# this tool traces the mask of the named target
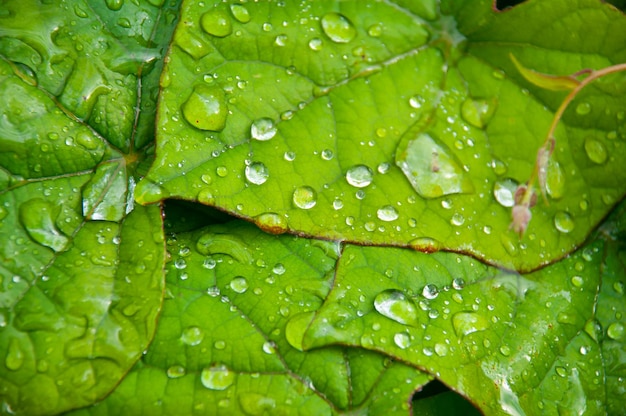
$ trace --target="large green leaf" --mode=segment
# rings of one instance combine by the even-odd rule
[[[145,148],[151,141],[163,49],[171,34],[177,5],[126,4],[120,12],[123,2],[54,1],[43,4],[33,1],[4,1],[0,11],[0,350],[0,401],[3,413],[52,414],[91,404],[109,393],[140,357],[154,335],[164,291],[163,263],[165,254],[160,207],[135,206],[133,196],[138,162],[145,158]]]
[[[314,242],[289,236],[271,236],[246,223],[232,222],[226,225],[210,227],[170,236],[167,244],[172,257],[167,270],[167,295],[156,336],[148,352],[113,394],[101,403],[76,414],[166,414],[302,414],[321,415],[357,409],[361,412],[379,415],[382,410],[390,414],[407,414],[411,393],[430,379],[428,375],[369,351],[334,347],[303,353],[288,345],[288,318],[319,308],[332,283],[338,247],[336,243]]]
[[[626,17],[614,8],[594,0],[527,2],[501,14],[493,10],[491,0],[425,2],[317,1],[299,3],[185,1],[161,84],[156,161],[137,191],[141,204],[174,197],[213,205],[254,221],[264,229],[367,244],[408,246],[427,251],[443,249],[470,253],[493,264],[527,271],[560,258],[577,247],[626,191],[626,172],[620,165],[626,155],[624,121],[626,84],[615,77],[589,88],[571,105],[557,131],[557,146],[547,170],[548,203],[537,206],[525,236],[521,239],[509,228],[514,189],[530,178],[538,149],[544,140],[554,112],[566,93],[540,90],[521,76],[508,56],[513,53],[523,65],[545,73],[570,74],[585,68],[600,68],[626,60],[622,39],[626,36]],[[597,28],[593,36],[585,36],[588,27]]]
[[[342,253],[333,287],[321,309],[312,313],[295,344],[304,349],[338,343],[380,351],[424,369],[469,398],[486,414],[561,414],[565,412],[592,414],[621,414],[626,410],[623,399],[626,385],[622,358],[625,350],[624,317],[626,306],[624,299],[624,242],[600,238],[558,263],[539,271],[523,275],[500,270],[480,264],[469,258],[450,253],[420,254],[398,249],[348,246]]]

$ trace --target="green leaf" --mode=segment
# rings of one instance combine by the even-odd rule
[[[322,307],[307,326],[298,345],[306,349],[337,343],[380,351],[424,369],[466,397],[487,414],[558,414],[566,411],[614,414],[610,410],[624,405],[617,397],[623,395],[624,380],[618,357],[624,346],[622,330],[624,267],[611,253],[604,258],[603,249],[608,243],[598,240],[559,262],[540,271],[522,275],[485,266],[470,258],[451,253],[424,254],[389,248],[385,249],[349,246],[342,252],[333,288]],[[609,373],[611,378],[608,392],[602,383]]]
[[[134,206],[137,163],[146,158],[146,145],[152,141],[156,93],[162,64],[156,64],[170,35],[176,5],[126,4],[119,14],[123,2],[85,2],[80,0],[45,2],[4,1],[0,17],[0,220],[0,356],[0,401],[3,413],[36,415],[55,414],[94,403],[108,394],[137,361],[152,339],[163,298],[164,239],[160,207]]]
[[[314,242],[289,236],[271,236],[246,223],[233,222],[169,236],[167,242],[172,259],[167,268],[167,293],[156,336],[148,352],[111,396],[95,406],[75,413],[101,415],[121,413],[140,414],[189,414],[196,412],[207,414],[291,414],[297,409],[300,414],[327,414],[357,409],[361,412],[376,414],[384,410],[392,414],[407,414],[411,393],[430,379],[428,375],[369,351],[334,347],[303,353],[292,348],[287,342],[289,328],[285,326],[290,317],[299,317],[319,307],[331,284],[339,245],[328,242]]]
[[[587,68],[601,68],[625,60],[620,40],[626,35],[626,17],[613,8],[595,0],[526,2],[502,14],[494,11],[490,0],[450,1],[382,3],[376,1],[312,2],[303,7],[299,4],[209,2],[185,1],[163,77],[155,163],[138,189],[138,202],[151,203],[172,196],[215,206],[252,221],[263,229],[366,244],[407,246],[427,251],[442,249],[465,252],[497,265],[525,272],[557,260],[577,248],[626,191],[626,171],[620,167],[624,154],[624,79],[616,77],[588,88],[573,104],[557,130],[557,144],[546,177],[549,205],[535,206],[529,228],[521,240],[510,227],[514,188],[531,178],[536,155],[564,93],[546,91],[525,80],[509,58],[509,53],[541,73],[568,74]],[[598,28],[598,34],[583,37],[588,27]]]

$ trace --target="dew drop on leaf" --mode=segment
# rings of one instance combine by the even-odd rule
[[[250,132],[253,139],[261,141],[266,141],[271,139],[277,134],[277,129],[273,120],[269,118],[261,118],[254,121],[251,126]]]
[[[190,125],[201,130],[216,131],[221,131],[225,127],[228,110],[226,103],[224,91],[219,87],[203,85],[197,85],[182,107],[183,116]]]
[[[564,211],[560,211],[555,214],[554,219],[554,224],[557,230],[563,233],[567,233],[571,232],[574,228],[574,221],[570,214]]]
[[[19,209],[19,220],[32,240],[57,252],[63,251],[69,243],[69,238],[62,233],[57,227],[54,220],[54,209],[51,203],[39,198],[23,202]]]
[[[473,312],[459,312],[453,315],[452,320],[453,327],[456,334],[460,339],[471,333],[486,330],[489,326],[488,320],[480,314]]]
[[[323,41],[319,38],[313,38],[309,40],[308,45],[310,49],[314,51],[318,51],[322,50],[323,46]]]
[[[294,204],[297,208],[304,209],[311,209],[316,205],[317,201],[317,195],[316,191],[312,188],[308,186],[302,186],[295,189],[292,196],[292,200]]]
[[[266,232],[273,234],[280,234],[285,233],[288,229],[287,221],[284,215],[279,214],[271,212],[267,212],[258,215],[254,219],[255,224],[260,228]]]
[[[610,324],[608,328],[607,329],[607,336],[611,339],[618,341],[621,341],[624,337],[625,332],[625,328],[623,324],[618,322],[613,322],[615,323]]]
[[[255,162],[245,167],[245,176],[248,181],[253,184],[260,185],[266,182],[269,177],[269,171],[267,167],[263,163],[259,162]]]
[[[250,21],[251,17],[248,10],[244,5],[238,4],[233,4],[231,5],[230,6],[230,10],[234,18],[241,23],[246,23]]]
[[[185,375],[186,371],[184,367],[180,365],[172,365],[174,366],[170,366],[167,370],[167,374],[168,378],[179,378]]]
[[[208,389],[215,390],[224,390],[231,386],[235,380],[236,374],[224,365],[215,365],[204,369],[203,369],[200,376],[202,385]]]
[[[564,196],[565,186],[565,176],[560,164],[551,158],[549,159],[546,173],[546,190],[549,196],[555,199],[559,199]]]
[[[241,294],[246,292],[248,288],[248,282],[246,278],[242,276],[237,276],[231,280],[230,285],[231,289],[237,293]]]
[[[585,151],[588,157],[593,163],[598,164],[604,164],[607,159],[607,150],[605,146],[601,141],[588,137],[585,141],[584,145]]]
[[[439,292],[439,291],[436,285],[432,284],[428,284],[426,285],[425,285],[422,291],[422,296],[423,296],[427,299],[431,300],[436,298],[438,296]]]
[[[397,220],[399,216],[398,212],[394,207],[390,205],[387,205],[382,207],[377,210],[377,216],[380,220],[388,222]]]
[[[406,149],[397,155],[396,163],[419,195],[425,198],[437,198],[445,195],[461,193],[472,193],[474,188],[470,180],[465,174],[461,165],[445,145],[439,142],[428,134],[423,133],[408,142]]]
[[[181,337],[181,341],[187,345],[194,346],[200,344],[204,338],[204,333],[201,328],[194,326],[190,326],[192,327],[185,328],[182,333]]]
[[[409,347],[411,343],[409,334],[408,334],[404,332],[400,332],[395,334],[393,339],[396,346],[402,349],[405,349]]]
[[[217,37],[225,37],[232,33],[232,24],[229,16],[222,10],[215,9],[203,14],[200,21],[202,29],[208,34]]]
[[[7,354],[5,358],[5,365],[8,369],[12,371],[16,371],[20,369],[24,363],[25,357],[24,351],[21,348],[18,340],[13,337],[9,343]]]
[[[332,12],[324,15],[321,19],[321,26],[323,31],[333,42],[340,43],[347,43],[353,40],[356,35],[356,30],[348,18],[338,13]]]
[[[117,11],[120,10],[124,3],[124,0],[106,0],[106,4],[109,9],[113,11]]]
[[[372,24],[374,25],[369,26],[367,30],[368,35],[372,37],[379,37],[382,35],[383,29],[381,25],[377,24]]]
[[[300,351],[304,351],[303,340],[305,334],[315,316],[315,311],[305,312],[294,315],[288,321],[285,328],[285,337],[288,343],[294,348]]]
[[[374,300],[374,307],[380,314],[399,323],[406,325],[415,325],[417,322],[417,311],[415,306],[411,300],[407,299],[404,293],[394,289],[390,289],[379,293]]]
[[[519,184],[515,180],[508,178],[495,182],[493,192],[493,194],[497,202],[504,207],[510,207],[514,206],[515,202],[515,193]]]
[[[582,102],[577,105],[575,110],[577,114],[582,116],[585,115],[589,114],[591,111],[591,106],[590,104],[586,102]]]
[[[371,169],[367,166],[363,165],[356,165],[348,169],[346,173],[346,181],[352,186],[359,188],[363,188],[368,186],[372,183],[373,177],[373,173]]]
[[[492,100],[480,99],[476,100],[468,98],[463,103],[461,107],[461,115],[465,121],[477,128],[483,129],[489,122],[495,110],[495,104]]]
[[[274,414],[273,410],[276,406],[276,401],[272,398],[257,393],[245,392],[238,396],[240,405],[245,415],[265,415]]]

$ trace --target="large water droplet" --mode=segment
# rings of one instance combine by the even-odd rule
[[[608,328],[607,329],[607,336],[612,339],[614,340],[618,340],[618,341],[623,339],[626,332],[623,324],[619,322],[615,322],[611,324],[610,324]]]
[[[25,357],[24,353],[20,346],[18,339],[12,339],[9,343],[7,354],[5,358],[5,364],[8,369],[12,371],[16,371],[20,369],[24,363]]]
[[[266,141],[271,139],[277,134],[277,129],[273,120],[269,118],[261,118],[254,121],[251,126],[251,137],[256,140],[262,141]]]
[[[604,164],[607,159],[607,151],[605,145],[601,141],[588,137],[585,141],[584,145],[585,151],[588,157],[593,163],[600,164]]]
[[[452,320],[454,330],[458,337],[461,338],[471,333],[485,330],[489,327],[489,323],[487,319],[481,315],[474,312],[460,312],[453,315]]]
[[[288,226],[287,221],[284,215],[280,215],[276,213],[269,212],[263,213],[254,218],[255,224],[264,231],[273,234],[280,234],[284,233],[288,230]]]
[[[564,211],[560,211],[555,214],[554,219],[554,224],[558,231],[563,233],[567,233],[571,232],[574,228],[574,222],[570,214]]]
[[[428,134],[422,133],[414,139],[409,141],[405,150],[399,154],[396,163],[400,168],[418,194],[425,198],[434,198],[457,193],[470,193],[474,191],[473,185],[464,172],[460,164],[444,144],[440,143]]]
[[[377,210],[377,216],[380,220],[389,222],[397,220],[399,216],[398,212],[394,207],[390,205],[386,205]]]
[[[244,5],[238,4],[231,4],[230,7],[231,12],[234,18],[241,23],[246,23],[250,21],[251,17],[248,10]]]
[[[417,322],[417,311],[415,305],[401,292],[397,290],[391,289],[382,292],[377,295],[374,300],[374,307],[380,314],[399,323],[406,325],[415,325]]]
[[[356,30],[348,18],[338,13],[332,12],[324,15],[321,19],[321,25],[324,32],[333,42],[340,43],[347,43],[353,40],[356,35]]]
[[[563,171],[559,163],[552,159],[549,159],[547,168],[546,177],[546,190],[549,196],[555,199],[560,199],[564,195],[565,187],[565,176]]]
[[[53,217],[56,217],[52,204],[40,198],[36,198],[22,203],[19,209],[19,218],[21,223],[32,240],[57,252],[63,251],[69,243],[69,238],[62,233],[57,227]]]
[[[201,373],[201,381],[203,386],[212,390],[224,390],[231,386],[235,380],[236,374],[224,365],[215,365],[208,368],[204,368]]]
[[[510,207],[514,206],[515,202],[515,193],[518,187],[518,184],[515,180],[508,178],[495,182],[493,192],[495,198],[497,202],[501,205],[505,207]]]
[[[228,110],[226,103],[224,91],[218,87],[201,84],[195,87],[193,92],[187,100],[182,106],[182,113],[187,122],[193,126],[201,130],[220,131],[225,127]]]
[[[357,165],[348,169],[346,173],[346,181],[351,185],[358,188],[363,188],[368,186],[372,183],[373,177],[373,171],[368,167],[364,165]]]
[[[482,129],[488,124],[495,110],[495,102],[492,100],[479,99],[481,100],[466,99],[463,103],[461,109],[461,114],[464,120],[474,126]]]
[[[436,298],[438,296],[439,292],[439,291],[436,285],[432,284],[428,284],[426,285],[425,285],[422,291],[422,296],[423,296],[427,299],[431,300]]]
[[[204,333],[202,329],[196,326],[192,326],[184,329],[181,336],[181,341],[187,345],[194,346],[200,344],[204,338]]]
[[[230,285],[231,289],[237,293],[241,294],[246,292],[248,288],[248,282],[246,278],[242,276],[237,276],[231,280]]]
[[[292,196],[292,199],[295,206],[302,209],[309,209],[313,208],[316,204],[317,200],[317,195],[316,191],[312,188],[308,186],[303,186],[295,189]]]
[[[255,162],[245,167],[245,176],[248,181],[253,184],[260,185],[266,182],[269,176],[269,171],[267,167],[263,163],[259,162]]]
[[[225,37],[232,33],[232,24],[229,17],[225,11],[215,9],[203,14],[200,21],[202,29],[209,34],[218,37]]]

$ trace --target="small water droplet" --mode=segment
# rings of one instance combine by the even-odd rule
[[[270,341],[267,341],[263,343],[262,348],[263,352],[267,354],[275,354],[277,350],[276,345],[274,342]]]
[[[364,165],[356,165],[348,169],[346,173],[346,181],[352,186],[359,188],[363,188],[369,186],[372,182],[373,178],[373,174],[372,170],[368,167]]]
[[[343,201],[339,199],[335,199],[333,202],[333,209],[338,210],[342,209],[344,205]]]
[[[389,170],[391,167],[391,165],[389,163],[385,162],[378,164],[377,171],[381,174],[386,174]]]
[[[399,216],[398,212],[394,207],[390,205],[387,205],[382,207],[377,210],[377,216],[380,220],[388,222],[397,220]]]
[[[322,159],[326,160],[330,160],[333,159],[334,155],[331,149],[324,149],[321,153],[321,155]]]
[[[593,163],[600,164],[604,164],[606,161],[608,156],[606,147],[601,141],[588,137],[585,141],[584,145],[585,151],[588,157]]]
[[[231,4],[230,7],[231,12],[234,18],[241,23],[246,23],[250,21],[251,17],[248,10],[244,5],[238,4]]]
[[[16,371],[20,369],[24,363],[25,357],[24,352],[21,348],[18,340],[14,338],[9,342],[7,354],[5,358],[5,365],[8,369],[12,371]]]
[[[308,43],[309,48],[314,51],[320,51],[323,47],[323,41],[319,38],[312,38]]]
[[[502,355],[506,357],[510,356],[511,352],[511,348],[506,345],[502,345],[499,350]]]
[[[182,112],[185,119],[189,124],[201,130],[216,131],[221,131],[225,127],[228,110],[226,103],[224,91],[218,87],[201,84],[195,87],[192,93],[182,106]]]
[[[226,12],[218,9],[214,9],[202,15],[200,22],[202,29],[208,34],[217,37],[224,37],[230,35],[232,32],[232,24],[230,18],[226,13]]]
[[[434,350],[437,355],[441,357],[442,357],[446,356],[448,352],[448,346],[442,343],[436,343],[434,347]]]
[[[260,185],[266,182],[269,177],[269,171],[267,167],[263,163],[259,162],[254,162],[249,165],[245,167],[245,176],[248,181],[253,184]]]
[[[292,200],[295,206],[301,209],[311,209],[316,205],[317,201],[317,195],[316,191],[312,188],[308,186],[302,186],[295,189],[292,196]]]
[[[567,233],[571,232],[574,228],[574,221],[569,213],[564,211],[560,211],[555,214],[554,219],[554,224],[558,231],[563,233]]]
[[[237,293],[241,294],[246,292],[248,288],[248,282],[246,278],[242,276],[237,276],[231,280],[230,285],[231,289]]]
[[[434,299],[438,296],[439,292],[439,291],[436,285],[432,284],[429,284],[425,285],[422,291],[422,296],[423,296],[427,299]]]
[[[277,413],[273,410],[276,408],[276,403],[275,399],[257,393],[245,392],[238,396],[240,406],[243,411],[243,414],[248,415],[272,415]]]
[[[554,199],[559,199],[564,196],[565,186],[565,176],[560,164],[551,158],[549,159],[545,178],[546,182],[545,184],[548,195]]]
[[[565,367],[560,366],[556,366],[555,369],[556,374],[561,377],[566,377],[567,375],[567,371]]]
[[[440,241],[429,237],[418,237],[408,242],[408,246],[415,250],[424,252],[429,253],[435,252],[441,249],[442,245]]]
[[[377,295],[374,300],[375,309],[382,315],[401,324],[408,325],[415,325],[417,321],[417,311],[415,306],[401,291],[390,289],[382,292]]]
[[[219,287],[215,286],[211,286],[207,288],[207,294],[212,297],[216,297],[220,295],[221,291],[220,291]]]
[[[607,329],[607,336],[612,339],[618,341],[622,340],[624,337],[625,332],[625,328],[623,324],[618,322],[613,322],[615,323],[610,324],[608,328]]]
[[[66,249],[69,243],[69,238],[62,233],[57,227],[54,220],[55,214],[55,209],[52,204],[40,198],[36,198],[25,202],[20,205],[19,212],[19,220],[32,240],[39,244],[50,248],[56,252],[60,252]]]
[[[493,192],[495,198],[498,203],[504,207],[511,207],[515,205],[515,193],[518,187],[518,184],[515,180],[508,178],[495,182]]]
[[[488,320],[478,313],[472,312],[459,312],[453,315],[452,320],[454,330],[458,337],[462,338],[470,333],[482,331],[486,330],[489,326]]]
[[[622,281],[618,281],[613,284],[613,288],[616,294],[620,295],[620,296],[624,294],[624,284]]]
[[[574,275],[570,280],[572,284],[574,286],[579,288],[583,286],[584,282],[583,278],[580,276],[578,275]]]
[[[451,217],[450,223],[455,226],[460,226],[464,224],[465,220],[464,216],[462,214],[456,213]]]
[[[591,106],[590,104],[586,102],[582,102],[577,105],[575,110],[578,115],[586,115],[590,113],[591,111]]]
[[[224,350],[226,347],[226,342],[223,340],[216,340],[213,345],[215,349],[220,350]]]
[[[406,332],[402,332],[400,333],[396,333],[394,336],[394,342],[399,348],[404,349],[408,348],[409,347],[411,343],[409,334],[405,333]]]
[[[414,95],[416,96],[412,96],[409,100],[409,103],[410,107],[417,109],[421,108],[424,102],[424,98],[423,97],[419,95]]]
[[[425,198],[436,198],[446,195],[458,193],[472,193],[475,189],[458,161],[442,142],[441,144],[428,134],[422,133],[414,139],[409,141],[405,150],[397,157],[396,164],[400,167],[404,174],[418,194]]]
[[[204,387],[213,390],[224,390],[231,386],[235,380],[236,374],[224,365],[215,365],[208,368],[204,368],[201,373],[201,382]]]
[[[117,11],[120,10],[124,3],[124,0],[106,0],[106,4],[109,9],[113,11]]]
[[[278,263],[273,267],[272,272],[277,275],[282,275],[284,274],[286,270],[285,266],[281,263]]]
[[[338,13],[332,12],[324,15],[321,19],[321,25],[324,32],[333,42],[340,43],[347,43],[353,40],[356,35],[356,30],[348,18]]]
[[[379,37],[382,35],[383,29],[381,25],[377,24],[372,24],[367,30],[368,35],[372,37]]]
[[[295,152],[291,151],[288,151],[284,153],[284,158],[285,160],[290,162],[294,160],[296,156]]]
[[[204,338],[204,333],[202,329],[196,326],[192,326],[184,329],[181,336],[181,341],[187,345],[194,346],[200,344]]]
[[[479,99],[481,100],[467,99],[463,103],[461,109],[461,115],[466,122],[478,128],[483,129],[488,123],[492,117],[495,110],[495,102],[491,100]]]
[[[170,366],[167,370],[167,374],[168,378],[179,378],[185,375],[186,373],[185,367],[184,367],[180,365],[172,365],[174,366]]]
[[[250,132],[253,139],[261,141],[266,141],[271,139],[277,134],[277,129],[273,120],[269,118],[261,118],[256,120],[252,123]]]

